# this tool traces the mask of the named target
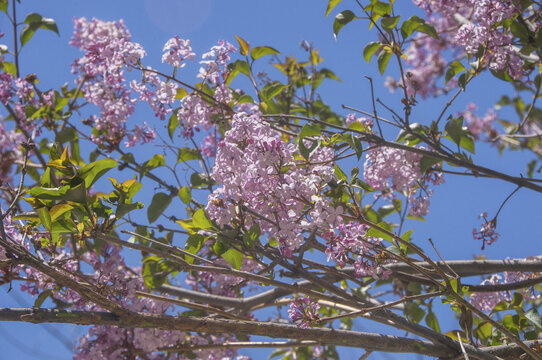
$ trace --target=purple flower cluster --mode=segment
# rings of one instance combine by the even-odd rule
[[[162,62],[167,63],[172,66],[176,68],[182,68],[187,64],[182,62],[187,59],[193,61],[195,57],[195,53],[192,51],[192,47],[190,45],[190,40],[185,40],[178,37],[180,36],[175,36],[168,40],[164,46],[163,51],[165,52],[162,57]]]
[[[482,240],[483,244],[482,245],[482,250],[484,249],[486,244],[490,245],[498,239],[500,235],[496,233],[497,219],[495,218],[489,221],[487,219],[488,214],[485,212],[480,214],[478,218],[484,220],[484,221],[480,230],[474,228],[472,232],[474,240]]]
[[[242,112],[233,116],[231,129],[225,133],[224,139],[218,144],[218,150],[212,176],[221,185],[209,197],[206,211],[221,226],[251,226],[254,222],[258,223],[263,233],[277,240],[281,245],[281,250],[287,257],[301,245],[304,239],[303,233],[317,227],[321,229],[332,228],[341,222],[342,208],[333,206],[320,195],[327,182],[334,178],[332,163],[333,151],[327,148],[318,149],[309,160],[316,165],[306,165],[295,159],[297,145],[283,141],[281,135],[275,131],[257,114],[250,115]]]
[[[413,0],[416,5],[427,12],[429,24],[433,25],[439,35],[439,40],[422,33],[417,34],[405,52],[407,68],[406,73],[406,83],[408,95],[412,96],[417,94],[423,97],[437,95],[442,91],[447,91],[457,85],[456,80],[452,80],[444,86],[437,85],[436,79],[444,74],[448,62],[442,54],[450,53],[455,57],[460,57],[466,54],[471,55],[477,54],[480,49],[484,49],[480,66],[499,72],[507,72],[513,79],[519,79],[526,75],[518,49],[514,47],[513,42],[514,36],[501,26],[503,21],[514,18],[521,11],[519,1],[515,0]],[[391,90],[395,90],[401,82],[392,78],[388,78],[385,83]]]
[[[15,131],[6,129],[3,118],[0,115],[0,182],[10,182],[11,180],[10,175],[12,166],[16,160],[21,158],[22,154],[20,144],[25,141],[23,134]]]
[[[473,135],[476,140],[480,139],[484,136],[483,140],[489,141],[493,139],[497,134],[497,130],[493,127],[496,122],[498,118],[496,113],[493,109],[489,109],[484,116],[480,117],[473,112],[477,110],[477,106],[473,103],[469,103],[466,110],[457,114],[459,116],[463,116],[466,125],[468,129]]]
[[[290,318],[293,322],[299,322],[298,326],[302,328],[308,328],[312,322],[318,320],[319,316],[318,311],[320,307],[318,303],[314,302],[308,297],[304,297],[302,298],[298,298],[292,302],[291,302],[288,310],[288,314]]]
[[[497,292],[478,292],[471,295],[470,300],[471,304],[483,311],[489,312],[492,311],[497,304],[502,301],[511,301],[513,297],[513,293],[510,291],[501,291]],[[496,285],[513,283],[529,279],[538,275],[538,274],[518,272],[504,272],[502,276],[497,274],[493,275],[489,278],[482,281],[481,285]],[[540,294],[536,294],[535,289],[532,288],[528,289],[521,289],[520,292],[522,295],[524,300],[533,301],[540,298]]]
[[[346,224],[339,224],[335,231],[328,231],[321,236],[326,240],[327,247],[325,251],[328,261],[332,258],[341,269],[348,264],[353,262],[354,270],[354,276],[359,277],[371,276],[376,279],[382,278],[386,279],[392,272],[383,268],[383,264],[375,259],[375,254],[379,251],[374,248],[380,246],[382,239],[374,237],[367,237],[366,234],[369,226],[351,222]]]
[[[409,202],[411,206],[409,211],[412,216],[424,216],[428,213],[429,199],[433,191],[428,188],[428,184],[438,185],[444,182],[442,173],[433,171],[422,175],[420,168],[420,162],[422,155],[412,152],[393,148],[381,147],[377,147],[368,151],[364,165],[364,180],[375,189],[380,191],[385,197],[389,198],[394,196],[393,191],[401,193],[408,197]]]
[[[85,17],[73,20],[75,24],[73,36],[70,43],[86,53],[83,57],[76,59],[72,67],[73,73],[81,75],[77,82],[83,82],[83,92],[86,100],[99,107],[100,113],[91,117],[96,133],[93,132],[92,141],[98,144],[107,144],[111,149],[117,147],[128,131],[125,124],[129,116],[133,113],[136,100],[131,98],[130,91],[126,86],[126,80],[124,74],[126,66],[136,65],[146,53],[140,45],[130,41],[130,35],[122,20],[118,22],[107,22],[95,19],[88,21]],[[135,133],[126,145],[133,145],[136,140],[147,141],[154,138],[154,133],[147,128],[138,128],[139,134]]]

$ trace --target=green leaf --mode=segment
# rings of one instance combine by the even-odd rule
[[[66,204],[57,204],[51,208],[49,212],[51,220],[52,221],[54,221],[61,216],[74,208],[72,205]]]
[[[8,6],[9,0],[0,0],[0,10],[7,14],[8,14]]]
[[[214,227],[213,226],[212,222],[210,221],[205,212],[204,209],[198,209],[194,214],[192,218],[192,221],[195,227],[202,229],[206,229]]]
[[[348,181],[347,175],[341,170],[337,163],[335,163],[334,168],[334,172],[337,177],[339,180]]]
[[[538,331],[542,331],[542,318],[535,307],[534,307],[526,312],[525,312],[524,316],[540,330]]]
[[[382,28],[388,32],[391,32],[396,26],[399,21],[400,17],[401,16],[395,16],[393,17],[385,17],[381,19],[381,24]]]
[[[327,7],[325,16],[327,17],[329,14],[342,0],[329,0],[328,5]]]
[[[44,29],[52,31],[59,35],[58,29],[56,24],[54,20],[50,18],[45,18],[40,15],[41,14],[33,13],[28,15],[24,21],[26,25],[21,31],[20,36],[21,46],[23,46],[31,39],[35,32],[39,29]]]
[[[438,159],[433,157],[427,156],[423,156],[420,161],[420,172],[423,174],[434,165],[441,162],[442,161]]]
[[[460,145],[462,134],[463,136],[463,117],[459,116],[461,117],[456,118],[452,118],[450,117],[445,127],[445,129],[447,133],[454,142],[458,145]]]
[[[53,290],[51,289],[47,290],[46,290],[40,293],[34,303],[33,309],[34,308],[41,308],[42,305],[45,300],[52,294]]]
[[[197,173],[193,173],[190,178],[190,181],[192,188],[200,188],[207,187],[209,186],[209,182],[207,178],[204,174]]]
[[[243,253],[242,253],[237,250],[233,248],[232,248],[219,255],[223,258],[235,269],[238,270],[241,268],[243,260]]]
[[[141,178],[151,170],[152,170],[159,167],[165,166],[165,159],[163,155],[161,154],[155,154],[151,159],[144,163],[140,172],[140,176]]]
[[[190,205],[192,199],[190,187],[189,189],[187,186],[184,186],[180,189],[179,190],[178,195],[181,200],[187,205]]]
[[[445,82],[446,84],[457,74],[462,72],[466,70],[462,63],[458,61],[453,61],[450,65],[445,75]]]
[[[179,125],[177,114],[177,111],[173,111],[172,115],[170,117],[168,127],[168,134],[170,138],[171,139],[172,139],[176,129]]]
[[[16,77],[17,70],[16,65],[10,62],[5,61],[1,63],[2,68],[4,71],[5,72],[10,74]]]
[[[38,209],[37,208],[38,215],[40,219],[42,224],[47,230],[51,230],[51,223],[52,225],[51,217],[49,211],[46,207],[42,207]]]
[[[106,159],[102,159],[91,163],[82,168],[78,169],[77,172],[80,177],[84,179],[86,188],[90,188],[98,179],[111,169],[117,166],[117,161],[113,159],[108,158]]]
[[[276,96],[285,89],[289,87],[289,85],[285,85],[277,82],[275,83],[267,84],[261,91],[261,95],[264,100],[267,101],[275,97]]]
[[[170,204],[172,200],[171,196],[164,193],[156,193],[153,197],[150,205],[147,210],[147,216],[149,223],[155,222],[159,217],[167,208]]]
[[[433,313],[432,311],[428,313],[425,319],[426,324],[431,328],[437,332],[439,333],[441,332],[439,324],[438,319],[434,312]]]
[[[435,39],[439,39],[439,38],[438,34],[433,26],[427,23],[425,23],[421,25],[416,29],[419,33],[420,32],[424,33],[434,38]]]
[[[202,157],[199,151],[195,149],[186,147],[184,147],[179,149],[178,155],[177,162],[185,162],[193,160],[200,160],[203,158]]]
[[[267,46],[260,46],[252,49],[250,53],[252,60],[256,60],[264,56],[274,54],[279,54],[281,53],[277,50],[271,47]]]
[[[381,51],[379,55],[377,60],[378,64],[378,67],[381,75],[383,75],[387,67],[389,61],[392,55],[393,54],[389,51]]]
[[[391,14],[392,8],[391,4],[382,2],[380,1],[371,1],[371,4],[366,7],[366,10],[371,10],[375,15],[382,16],[388,16]]]
[[[230,82],[234,78],[240,73],[242,73],[248,77],[250,76],[250,67],[248,63],[246,61],[242,60],[236,60],[235,62],[228,64],[228,69],[230,73],[229,77],[228,78],[228,82]]]
[[[254,223],[249,230],[249,231],[244,234],[243,235],[243,241],[245,245],[249,247],[253,247],[255,243],[257,243],[261,235],[261,232],[260,227],[258,223]]]
[[[366,60],[369,64],[372,57],[378,49],[379,50],[382,46],[382,44],[378,42],[369,42],[365,47],[363,51],[363,55],[365,60]]]
[[[355,14],[351,11],[350,10],[346,10],[336,15],[333,26],[333,30],[335,39],[337,39],[338,34],[341,29],[347,24],[356,18]]]
[[[413,16],[402,23],[401,28],[401,33],[404,39],[408,38],[408,37],[414,33],[419,26],[425,22],[425,21],[417,16]]]
[[[416,323],[418,323],[423,319],[425,315],[425,311],[418,306],[417,304],[413,303],[406,303],[405,306],[405,311],[408,316],[409,319]]]
[[[239,43],[240,47],[240,54],[244,56],[248,55],[250,50],[250,46],[248,42],[236,35],[235,36]]]

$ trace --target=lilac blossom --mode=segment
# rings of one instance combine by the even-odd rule
[[[497,121],[497,114],[493,109],[489,109],[484,116],[481,117],[475,114],[477,107],[474,103],[468,103],[466,110],[457,114],[459,116],[463,116],[465,122],[468,129],[473,135],[475,139],[482,139],[489,141],[493,139],[497,134],[497,131],[494,127],[494,125]]]
[[[77,83],[83,83],[83,93],[87,101],[99,107],[99,115],[92,115],[91,120],[97,132],[92,134],[92,141],[98,144],[108,144],[110,148],[115,148],[129,131],[126,127],[126,121],[133,112],[136,100],[131,98],[131,91],[127,88],[124,74],[125,68],[136,65],[146,53],[140,45],[130,41],[130,34],[122,20],[118,22],[107,22],[95,19],[90,21],[84,18],[74,19],[75,29],[70,43],[86,53],[83,57],[76,59],[72,67],[73,73],[81,75]],[[134,136],[140,139],[147,139],[153,135],[141,136]],[[132,143],[129,139],[128,144]]]
[[[178,68],[182,68],[187,64],[182,62],[187,59],[193,61],[194,61],[195,55],[190,44],[190,40],[186,40],[182,39],[178,36],[174,36],[174,37],[168,40],[164,46],[163,51],[165,52],[162,57],[162,62],[167,63],[172,66]]]
[[[337,228],[332,231],[325,232],[322,236],[326,241],[327,246],[325,252],[327,256],[327,262],[332,258],[340,268],[344,268],[348,264],[354,264],[354,275],[359,278],[367,276],[371,276],[376,279],[382,278],[386,278],[392,273],[381,266],[384,264],[375,260],[375,254],[379,253],[379,249],[382,239],[365,235],[369,228],[367,225],[351,222],[346,224],[339,224]]]
[[[318,303],[314,302],[308,297],[304,297],[302,298],[298,298],[291,302],[288,310],[288,314],[290,318],[293,322],[297,322],[299,327],[304,328],[308,328],[312,322],[317,321],[319,317],[318,311],[320,307]]]
[[[485,212],[478,216],[479,219],[483,219],[483,224],[479,230],[474,228],[472,232],[474,240],[482,240],[482,250],[484,249],[486,244],[490,245],[498,239],[500,235],[496,232],[497,221],[496,217],[489,221],[487,219],[488,214]]]
[[[496,292],[477,292],[469,296],[471,304],[475,306],[482,311],[491,312],[497,304],[503,301],[511,301],[513,297],[513,291],[500,291]],[[536,276],[538,274],[518,272],[504,272],[502,275],[496,274],[482,281],[481,285],[491,285],[508,284],[530,279],[531,278]],[[540,298],[540,295],[536,293],[533,287],[526,289],[521,289],[520,292],[524,300],[533,301]]]
[[[284,142],[280,134],[274,130],[256,114],[237,113],[233,116],[231,129],[225,133],[224,139],[219,144],[212,176],[221,185],[208,197],[207,213],[221,226],[243,223],[249,227],[256,221],[263,232],[279,242],[281,251],[288,256],[301,245],[304,240],[303,231],[309,231],[315,227],[330,228],[338,225],[341,221],[342,208],[336,207],[320,196],[321,191],[334,176],[331,160],[333,156],[332,149],[322,148],[315,152],[310,159],[315,165],[302,166],[293,158],[298,149],[295,144]]]

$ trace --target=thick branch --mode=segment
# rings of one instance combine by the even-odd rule
[[[34,323],[66,323],[84,325],[104,325],[117,326],[125,328],[151,328],[168,330],[195,331],[209,333],[232,333],[257,335],[275,338],[284,338],[316,341],[322,343],[360,348],[372,351],[394,352],[401,353],[414,353],[437,357],[450,357],[458,354],[446,346],[424,341],[395,336],[322,328],[313,328],[303,329],[293,325],[267,322],[245,321],[234,321],[222,319],[215,319],[191,317],[177,317],[165,315],[134,313],[129,316],[120,317],[111,313],[101,312],[91,312],[45,309],[10,309],[2,308],[0,312],[0,321],[22,321]]]

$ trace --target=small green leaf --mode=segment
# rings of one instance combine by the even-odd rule
[[[177,111],[173,111],[172,115],[170,117],[168,127],[168,134],[170,138],[171,139],[172,139],[176,129],[179,125],[177,114]]]
[[[40,293],[34,303],[33,309],[34,308],[41,308],[42,305],[45,300],[52,294],[53,290],[51,289],[47,290],[46,290]]]
[[[438,159],[433,157],[427,156],[423,156],[420,161],[420,172],[423,174],[434,165],[441,162],[442,161]]]
[[[204,209],[198,209],[194,214],[192,218],[193,223],[197,228],[204,229],[212,228],[213,226],[212,222],[210,221],[205,212]]]
[[[433,313],[432,311],[428,313],[425,319],[426,324],[431,328],[437,332],[439,333],[441,332],[439,324],[438,319],[434,312]]]
[[[329,14],[342,0],[329,0],[328,5],[327,7],[325,16],[327,17]],[[6,1],[8,0],[4,0]]]
[[[347,24],[356,18],[355,14],[351,11],[350,10],[346,10],[336,15],[333,26],[333,30],[335,39],[337,39],[338,34],[341,29]]]
[[[190,205],[192,199],[190,187],[189,189],[187,186],[184,186],[180,189],[179,190],[178,195],[181,200],[187,205]]]
[[[390,51],[381,51],[378,57],[377,63],[378,61],[378,66],[380,74],[383,75],[386,69],[392,54]]]
[[[248,55],[250,50],[250,46],[248,42],[236,35],[235,36],[239,43],[240,47],[240,53],[245,56]]]
[[[8,6],[9,0],[0,0],[0,10],[7,14],[8,14]]]
[[[243,260],[243,253],[242,253],[237,250],[233,248],[232,248],[219,255],[223,258],[235,269],[238,270],[241,268]]]
[[[372,57],[378,49],[379,50],[382,46],[382,44],[378,42],[369,42],[365,47],[363,51],[363,55],[368,64],[369,63]]]
[[[51,217],[49,211],[46,207],[42,207],[38,209],[37,208],[38,215],[40,219],[42,224],[47,230],[51,230],[51,223],[52,225]]]
[[[460,73],[466,70],[462,63],[458,61],[453,61],[450,65],[445,75],[445,83],[447,84],[455,75]]]
[[[185,162],[193,160],[200,160],[202,159],[201,155],[199,151],[195,149],[186,147],[184,147],[179,149],[177,162]]]
[[[24,22],[26,25],[21,31],[20,36],[21,46],[23,46],[31,39],[35,32],[39,29],[44,29],[52,31],[59,35],[58,29],[56,24],[54,20],[50,18],[45,18],[40,15],[41,14],[33,13],[27,16]]]
[[[461,116],[457,118],[452,118],[450,117],[445,127],[445,129],[447,133],[454,142],[458,145],[460,145],[462,134],[463,136],[463,117]]]
[[[257,243],[260,237],[261,233],[260,227],[258,223],[254,223],[249,230],[249,231],[244,234],[243,235],[243,241],[245,245],[249,247],[253,247],[255,243]]]
[[[393,17],[385,17],[381,19],[381,24],[382,28],[388,32],[391,32],[396,26],[399,21],[400,17],[401,16],[395,16]]]
[[[108,158],[106,159],[102,159],[91,163],[82,168],[78,169],[77,172],[80,177],[84,179],[86,188],[90,188],[96,181],[108,171],[113,168],[117,166],[117,161],[113,159]]]
[[[264,56],[274,54],[279,54],[281,53],[277,50],[271,47],[267,46],[260,46],[252,49],[250,53],[252,60],[256,60]]]
[[[416,29],[419,33],[420,32],[424,33],[434,38],[435,39],[439,39],[439,38],[438,34],[433,26],[427,23],[425,23],[421,25]]]
[[[66,204],[57,204],[51,208],[49,212],[51,220],[52,221],[54,221],[61,216],[74,208],[72,205]]]
[[[153,197],[150,205],[147,210],[147,216],[149,223],[155,222],[159,217],[167,208],[170,204],[172,200],[170,196],[164,193],[156,193]]]
[[[529,310],[524,314],[526,318],[538,328],[539,328],[539,331],[542,330],[542,318],[535,307],[533,307],[533,308]]]

